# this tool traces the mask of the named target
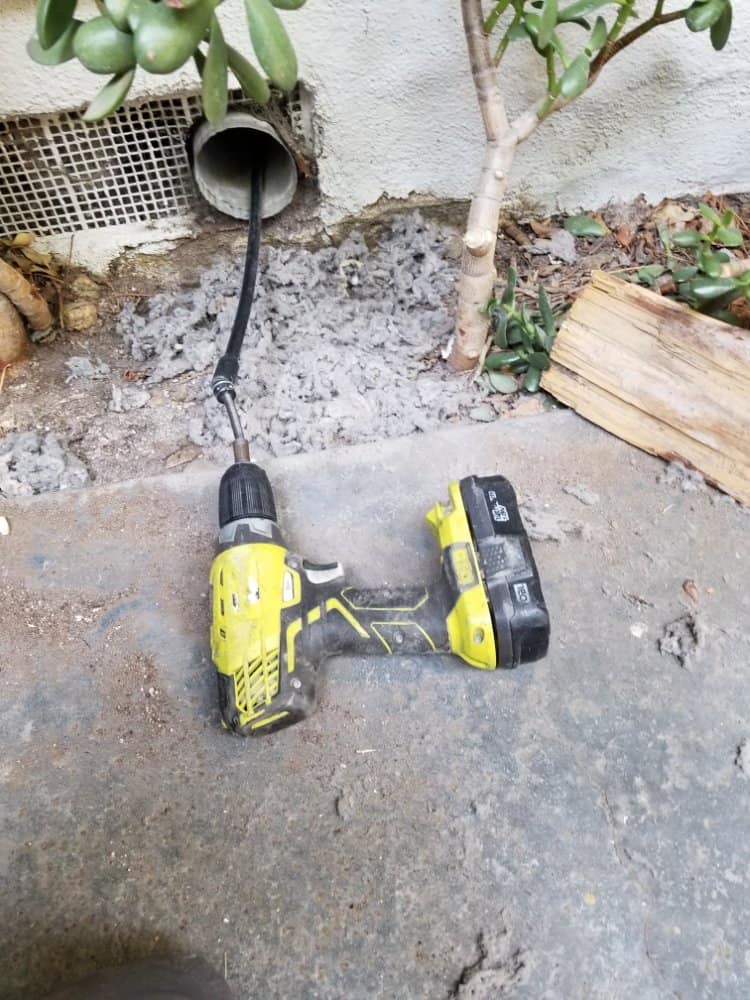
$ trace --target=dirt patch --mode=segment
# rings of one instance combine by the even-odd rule
[[[444,424],[491,420],[501,414],[539,412],[548,404],[543,397],[507,397],[494,393],[485,381],[449,374],[440,355],[450,332],[457,264],[455,227],[411,213],[360,233],[350,232],[340,245],[265,246],[256,303],[243,357],[239,396],[257,458],[421,432]],[[172,273],[162,286],[173,290],[146,297],[158,285],[160,270],[136,283],[132,273],[117,269],[109,298],[99,303],[102,322],[95,336],[66,332],[38,348],[30,362],[10,372],[0,398],[0,434],[41,427],[53,434],[67,460],[98,484],[157,473],[203,457],[221,463],[229,458],[229,430],[223,413],[210,395],[211,368],[226,340],[236,306],[245,236],[235,231],[232,256],[227,255],[227,233],[219,241],[207,239],[201,273],[190,256],[181,285]],[[41,492],[64,485],[49,477],[14,488],[15,492]]]
[[[539,412],[556,404],[543,394],[507,396],[492,392],[486,380],[448,374],[441,354],[450,331],[464,206],[453,204],[410,214],[361,220],[361,231],[341,227],[334,237],[319,231],[297,244],[274,244],[274,231],[269,232],[255,313],[243,359],[240,399],[257,458],[416,433],[442,425],[491,421],[501,416]],[[14,459],[14,482],[5,496],[58,488],[68,483],[33,467],[49,434],[66,469],[78,469],[80,480],[103,483],[163,472],[201,458],[226,462],[229,436],[224,416],[209,394],[210,369],[224,342],[234,313],[245,239],[242,227],[224,226],[179,243],[168,258],[128,257],[114,265],[109,280],[97,282],[99,324],[92,332],[59,331],[55,341],[38,346],[27,363],[8,369],[0,386],[0,435],[35,431]],[[542,218],[534,206],[519,206],[519,214],[503,220],[496,260],[501,284],[509,264],[518,270],[518,300],[533,309],[541,283],[558,310],[570,305],[595,269],[627,271],[664,258],[657,227],[678,223],[695,201],[667,202],[655,210],[642,201],[609,207],[601,212],[610,232],[602,239],[561,238],[562,218]],[[681,490],[698,490],[702,484],[675,468],[670,481]],[[712,201],[750,216],[746,196]]]
[[[157,668],[150,657],[141,653],[125,656],[123,661],[117,663],[117,668],[112,674],[112,687],[107,693],[107,700],[113,710],[112,717],[117,719],[120,729],[119,741],[123,743],[134,736],[138,727],[145,726],[156,731],[168,729],[174,720],[173,705],[160,685]]]

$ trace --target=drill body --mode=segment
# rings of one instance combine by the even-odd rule
[[[241,735],[261,735],[302,720],[314,711],[317,675],[321,664],[331,656],[452,653],[481,670],[515,666],[544,656],[549,640],[549,621],[535,565],[511,485],[502,477],[470,477],[451,485],[448,505],[436,504],[427,516],[440,546],[440,572],[430,586],[365,589],[347,585],[341,564],[313,564],[287,548],[278,525],[272,491],[263,469],[248,462],[237,462],[226,471],[220,487],[220,528],[218,552],[211,571],[211,649],[218,676],[220,709],[224,726]]]

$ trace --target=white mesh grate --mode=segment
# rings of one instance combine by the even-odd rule
[[[126,106],[97,126],[84,123],[78,111],[0,120],[0,236],[28,230],[39,235],[51,235],[165,218],[183,213],[196,203],[197,195],[187,157],[185,139],[194,119],[202,114],[198,95],[159,99]],[[302,130],[297,93],[289,101],[293,131]],[[246,102],[238,91],[231,96],[230,107],[258,108]]]

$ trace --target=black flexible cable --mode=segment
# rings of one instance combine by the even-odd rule
[[[218,361],[212,380],[212,389],[219,402],[226,393],[234,397],[234,386],[238,375],[240,354],[246,332],[254,297],[257,275],[261,237],[261,213],[262,169],[254,165],[251,174],[248,238],[242,282],[237,310],[225,352]]]

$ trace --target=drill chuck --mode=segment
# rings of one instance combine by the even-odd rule
[[[272,489],[265,471],[256,464],[248,462],[238,462],[230,466],[222,477],[219,493],[219,522],[221,528],[233,521],[252,518],[262,518],[276,522],[277,516]]]

